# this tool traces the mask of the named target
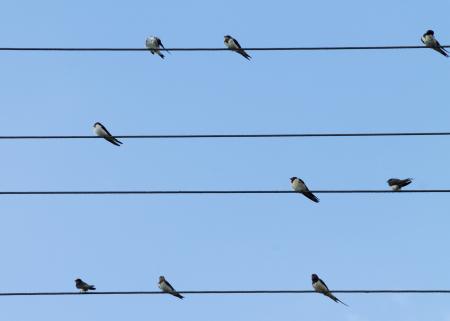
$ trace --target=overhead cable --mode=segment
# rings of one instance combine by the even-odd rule
[[[449,136],[450,132],[380,132],[364,133],[361,132],[357,133],[278,133],[256,134],[170,134],[148,135],[113,135],[117,138],[128,139],[203,139],[230,138],[301,138],[324,137],[384,137],[407,136]],[[5,135],[0,136],[0,140],[39,140],[62,139],[103,139],[103,137],[88,135]]]
[[[335,46],[295,47],[257,47],[241,48],[246,51],[325,51],[348,50],[393,50],[416,49],[429,49],[428,47],[421,45],[381,45],[379,46]],[[0,51],[35,51],[84,52],[132,52],[147,51],[150,49],[144,48],[109,47],[0,47]],[[175,52],[180,51],[184,52],[195,51],[231,51],[231,49],[221,47],[219,48],[213,48],[197,47],[195,48],[161,48],[160,51],[170,51]],[[450,45],[440,46],[443,48],[449,48]]]
[[[117,195],[146,194],[150,195],[173,194],[252,194],[285,194],[300,193],[292,190],[81,190],[77,191],[0,191],[0,196],[3,195]],[[364,190],[311,190],[310,193],[337,194],[394,194],[417,193],[450,193],[450,189],[431,189],[409,190],[391,191],[393,190],[378,190],[366,189]]]
[[[170,294],[159,291],[128,291],[82,292],[76,291],[78,292],[1,292],[0,296],[56,296],[79,295],[153,295]],[[204,295],[239,294],[307,294],[318,293],[313,290],[225,290],[221,291],[213,290],[209,290],[205,291],[177,291],[178,293],[183,294]],[[330,290],[331,292],[336,293],[359,294],[450,294],[450,290],[433,290],[422,290],[408,289],[406,290]]]

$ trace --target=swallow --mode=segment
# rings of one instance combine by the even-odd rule
[[[412,182],[412,178],[403,179],[392,178],[388,180],[387,181],[388,185],[392,188],[393,191],[398,191],[402,189],[404,187],[408,185]]]
[[[87,292],[89,290],[96,290],[95,286],[94,285],[90,285],[83,281],[79,278],[75,280],[75,284],[77,289],[80,289],[80,292]]]
[[[311,192],[309,190],[304,181],[296,177],[292,177],[290,178],[292,189],[295,191],[303,194],[303,195],[311,200],[316,203],[319,203],[320,200]]]
[[[158,54],[163,60],[165,56],[160,52],[160,48],[163,48],[165,51],[165,48],[160,40],[161,39],[155,36],[151,36],[146,39],[146,46],[150,51],[153,54]]]
[[[93,127],[94,133],[98,136],[102,137],[113,144],[117,146],[119,146],[123,143],[117,139],[109,133],[109,132],[100,122],[96,122]]]
[[[317,274],[312,274],[312,285],[315,291],[319,293],[321,293],[330,298],[337,303],[340,303],[346,306],[348,306],[348,305],[341,301],[332,294],[323,280],[320,279]]]
[[[448,52],[446,49],[441,46],[439,42],[435,39],[433,30],[428,30],[421,38],[422,43],[427,47],[431,48],[440,53],[446,57],[449,57]]]
[[[236,52],[240,54],[248,60],[252,59],[251,58],[251,56],[246,53],[241,47],[238,41],[229,35],[225,35],[224,38],[224,44],[231,50]]]
[[[181,299],[185,298],[175,290],[171,285],[165,278],[164,276],[160,276],[158,286],[163,292],[168,293],[172,295]]]

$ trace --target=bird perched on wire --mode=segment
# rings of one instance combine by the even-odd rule
[[[170,283],[166,280],[164,276],[160,276],[159,279],[158,287],[164,292],[172,295],[181,299],[185,298],[175,290]]]
[[[95,286],[94,285],[90,285],[83,281],[79,278],[78,277],[75,281],[75,284],[76,288],[80,290],[80,292],[87,292],[89,290],[96,290]]]
[[[297,192],[302,193],[303,195],[311,200],[316,203],[319,203],[319,199],[311,192],[309,190],[304,181],[300,179],[297,177],[291,177],[290,180],[292,189]]]
[[[346,306],[349,306],[343,302],[333,295],[328,288],[324,281],[319,278],[317,274],[312,274],[312,285],[315,291],[319,293],[321,293],[330,298],[334,301],[338,303],[340,303]]]
[[[109,133],[109,132],[100,122],[96,122],[93,127],[94,133],[98,136],[102,137],[113,144],[117,146],[119,146],[123,143],[117,139]]]
[[[448,52],[446,49],[441,46],[439,42],[435,39],[433,30],[427,30],[423,35],[421,38],[422,43],[424,43],[427,47],[431,48],[440,53],[446,57],[449,57]]]
[[[404,187],[412,183],[412,178],[401,179],[395,178],[389,178],[391,179],[387,180],[388,185],[392,188],[393,191],[397,191],[401,190]]]
[[[151,36],[151,37],[146,38],[146,46],[150,51],[152,54],[156,54],[155,53],[161,57],[163,60],[165,56],[160,52],[160,48],[166,49],[165,48],[160,40],[161,39],[155,36]]]
[[[224,38],[224,44],[230,49],[240,54],[248,60],[252,59],[251,58],[251,56],[246,53],[241,47],[238,41],[229,35],[225,35]]]

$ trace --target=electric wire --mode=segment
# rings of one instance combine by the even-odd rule
[[[431,48],[421,45],[382,45],[378,46],[326,46],[304,47],[254,47],[242,48],[243,50],[250,51],[325,51],[348,50],[393,50],[416,49],[429,49]],[[148,48],[103,47],[23,47],[0,47],[0,51],[32,51],[36,52],[40,51],[71,52],[131,52],[148,51]],[[198,47],[194,48],[159,48],[160,51],[184,52],[215,51],[231,51],[231,49],[223,47],[219,48],[205,48]],[[441,48],[449,48],[450,45],[445,45]]]
[[[156,135],[115,135],[113,136],[119,139],[197,139],[236,138],[300,138],[323,137],[385,137],[408,136],[449,136],[450,132],[373,132],[371,133],[357,132],[355,133],[278,133],[256,134],[178,134]],[[63,139],[103,139],[103,137],[91,135],[5,135],[0,136],[0,140],[40,140]]]
[[[177,194],[285,194],[300,193],[292,190],[89,190],[78,191],[0,191],[0,196],[3,195],[121,195],[144,194],[148,195]],[[386,190],[312,190],[309,192],[320,194],[390,194],[419,193],[450,193],[450,189],[417,189],[415,190],[402,190],[398,191]]]
[[[153,295],[170,294],[159,291],[128,291],[82,292],[76,291],[78,292],[1,292],[0,296],[56,296],[79,295]],[[318,293],[313,290],[227,290],[221,291],[212,290],[208,291],[176,291],[181,294],[206,295],[245,294],[307,294]],[[450,294],[450,290],[443,289],[443,290],[436,289],[428,290],[419,290],[415,289],[399,290],[370,290],[329,290],[333,293],[362,294]]]

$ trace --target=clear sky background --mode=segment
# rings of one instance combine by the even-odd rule
[[[297,194],[274,195],[158,196],[1,196],[1,237],[0,291],[73,291],[77,276],[97,286],[98,291],[157,290],[158,275],[164,275],[178,290],[311,289],[310,273],[317,273],[333,289],[450,289],[448,244],[450,219],[447,194],[319,195],[322,203],[316,204]],[[102,121],[113,134],[294,133],[397,131],[449,131],[449,60],[431,50],[385,51],[293,52],[251,52],[251,62],[232,52],[174,52],[164,60],[145,52],[121,53],[59,53],[1,52],[0,135],[91,135],[93,122]],[[414,177],[413,189],[449,188],[449,137],[401,137],[397,138],[357,138],[186,140],[126,140],[120,149],[102,140],[0,141],[2,148],[0,190],[205,189],[290,189],[290,176],[302,177],[311,189],[383,189],[389,177]],[[442,44],[450,44],[449,1],[194,1],[35,1],[3,0],[0,5],[0,46],[121,47],[143,47],[147,35],[159,35],[166,47],[223,47],[223,35],[230,34],[245,46],[420,45],[421,34],[432,28]],[[383,321],[450,320],[449,295],[338,295],[350,308],[335,303],[322,295],[243,295],[211,296],[187,295],[184,301],[168,296],[0,297],[0,316],[7,321],[152,320],[241,321],[308,320]]]

